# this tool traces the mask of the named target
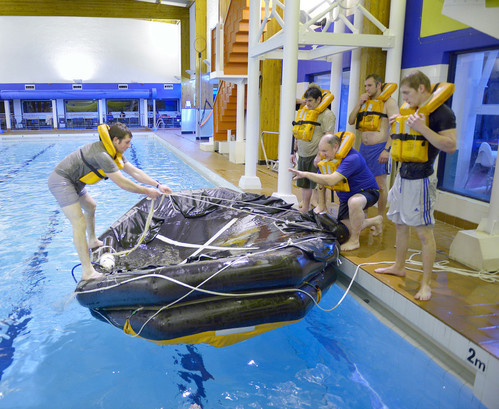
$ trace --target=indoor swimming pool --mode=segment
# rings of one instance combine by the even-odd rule
[[[76,285],[70,272],[79,261],[72,243],[71,227],[48,190],[46,180],[53,167],[69,153],[97,137],[89,135],[75,139],[48,138],[0,141],[0,231],[2,239],[0,256],[0,408],[32,408],[142,408],[189,408],[196,404],[203,408],[241,408],[436,409],[485,409],[472,393],[471,388],[397,333],[386,326],[356,298],[348,295],[338,308],[328,313],[316,307],[301,322],[272,331],[235,345],[220,349],[205,345],[160,346],[128,335],[107,324],[92,318],[88,310],[80,306],[71,296]],[[134,136],[132,147],[124,154],[129,161],[174,190],[213,187],[213,182],[200,175],[168,149],[154,136]],[[87,188],[97,203],[96,230],[99,235],[141,198],[137,195],[121,190],[109,180]],[[333,307],[343,295],[343,290],[335,284],[319,304],[325,309]],[[82,272],[76,267],[75,274],[78,279]]]

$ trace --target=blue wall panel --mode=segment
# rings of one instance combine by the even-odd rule
[[[450,54],[456,52],[492,47],[499,47],[499,40],[470,28],[422,38],[420,36],[423,0],[407,0],[406,9],[403,51],[401,69],[440,64],[448,64]]]
[[[117,83],[82,83],[82,90],[72,90],[72,83],[35,83],[36,90],[25,91],[25,83],[18,83],[16,84],[0,84],[0,99],[29,99],[38,98],[43,99],[85,99],[112,98],[116,99],[123,98],[127,99],[134,98],[178,99],[181,99],[181,84],[176,83],[172,84],[174,89],[164,90],[164,83],[128,83],[128,90],[119,90]]]

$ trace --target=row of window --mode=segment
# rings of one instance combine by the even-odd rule
[[[21,105],[21,112],[15,112],[13,101],[9,102],[12,127],[18,129],[36,130],[53,128],[53,100],[22,100]],[[98,100],[64,100],[64,115],[58,114],[59,128],[84,129],[96,128],[98,122]],[[153,101],[148,99],[148,127],[180,127],[179,99],[157,99],[156,104],[156,118],[153,118]],[[107,99],[105,111],[107,123],[118,119],[131,127],[139,127],[140,99]],[[6,129],[5,108],[4,103],[0,103],[0,129]]]

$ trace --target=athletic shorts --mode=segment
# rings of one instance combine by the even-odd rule
[[[361,144],[359,152],[364,158],[370,171],[372,172],[374,176],[384,175],[389,173],[388,165],[390,161],[386,163],[379,163],[378,160],[380,155],[383,151],[387,143],[383,142],[378,144],[370,145]]]
[[[308,157],[304,157],[298,156],[298,162],[297,166],[299,171],[306,171],[314,173],[318,173],[318,168],[314,166],[313,161],[314,163],[315,156]],[[316,183],[311,181],[306,178],[301,178],[296,180],[296,185],[301,188],[312,189],[316,189]]]
[[[61,208],[71,205],[78,202],[80,197],[88,193],[84,185],[80,190],[69,180],[60,175],[53,171],[50,175],[48,181],[48,187],[50,191],[56,199],[59,204]]]
[[[379,196],[379,190],[375,189],[369,189],[356,193],[362,195],[366,198],[367,202],[363,210],[365,210],[377,203]],[[338,211],[338,220],[349,219],[349,215],[348,202],[341,202]]]
[[[435,225],[434,212],[434,208],[436,200],[436,189],[437,179],[434,174],[429,177],[414,180],[404,179],[397,175],[393,186],[390,190],[387,199],[390,203],[387,217],[393,222],[397,224],[404,224],[410,226],[431,225]]]

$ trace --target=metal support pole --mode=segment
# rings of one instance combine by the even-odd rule
[[[349,85],[348,106],[348,113],[352,112],[353,109],[359,98],[360,69],[361,57],[361,48],[357,48],[351,52],[351,64]],[[362,31],[363,15],[357,8],[354,15],[354,26],[360,34]],[[356,130],[354,125],[347,124],[346,130],[355,134]]]
[[[260,180],[256,175],[256,169],[258,149],[260,115],[259,114],[259,58],[251,56],[251,51],[258,44],[259,40],[257,36],[259,30],[261,9],[261,4],[260,0],[250,0],[249,22],[248,61],[248,85],[247,108],[246,146],[245,159],[245,174],[239,179],[239,186],[243,189],[261,189],[262,185]]]
[[[10,100],[4,100],[4,106],[6,122],[6,128],[7,130],[11,130],[12,128],[11,116],[10,107]]]
[[[400,0],[396,1],[391,1],[390,11],[389,30],[390,34],[395,37],[395,46],[387,50],[386,69],[385,82],[393,82],[398,84],[400,80],[402,53],[404,29],[405,14],[406,4],[406,0]],[[398,102],[398,96],[399,90],[398,88],[391,96]]]
[[[290,1],[286,3],[284,14],[284,34],[282,84],[281,88],[280,109],[279,134],[278,156],[279,160],[278,173],[278,191],[272,194],[290,203],[297,204],[298,200],[292,192],[292,176],[288,169],[291,166],[290,161],[290,155],[292,139],[292,124],[295,114],[297,75],[298,43],[298,26],[300,11],[300,1]]]
[[[331,111],[335,114],[336,118],[334,132],[338,132],[340,112],[341,100],[342,72],[342,68],[343,53],[337,53],[332,56],[331,70],[330,81],[330,92],[334,95],[334,99],[331,105]],[[339,18],[334,24],[334,33],[344,33],[345,24]]]

